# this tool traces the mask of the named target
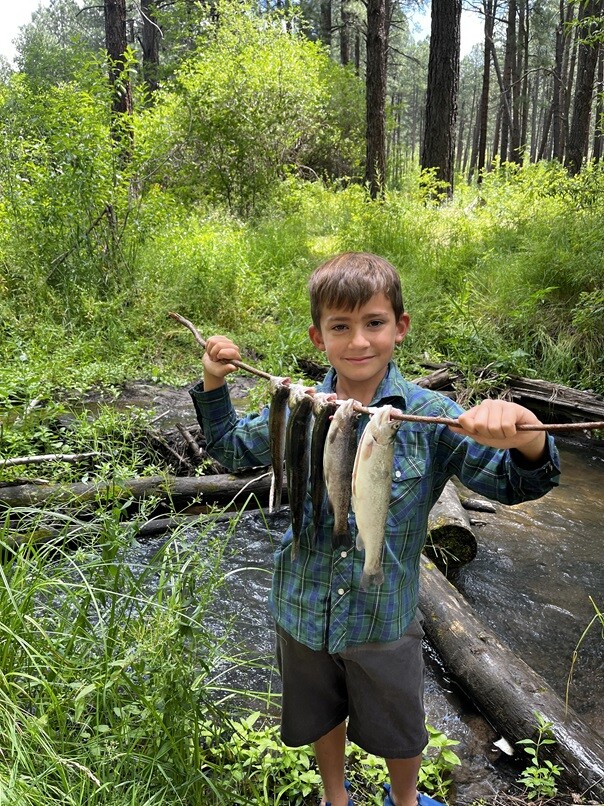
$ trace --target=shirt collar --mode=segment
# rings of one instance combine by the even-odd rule
[[[408,383],[404,378],[392,360],[388,365],[386,374],[380,383],[372,400],[370,405],[374,405],[396,399],[398,407],[404,409],[406,405]],[[318,391],[325,392],[334,392],[336,387],[337,375],[334,369],[330,368],[323,381],[318,387]],[[401,400],[403,405],[399,405]]]

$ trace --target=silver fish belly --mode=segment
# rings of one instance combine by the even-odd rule
[[[304,505],[308,487],[310,467],[310,452],[309,448],[310,428],[313,412],[313,406],[312,397],[304,392],[302,387],[295,387],[290,400],[291,411],[287,424],[286,432],[285,459],[287,487],[292,521],[292,545],[291,556],[293,560],[297,557],[301,534],[303,530],[304,512]]]
[[[355,401],[351,399],[340,404],[331,421],[324,448],[324,477],[329,501],[334,517],[332,544],[333,548],[350,545],[350,533],[348,521],[352,490],[352,474],[356,449],[356,433],[358,416],[353,408]]]
[[[362,589],[367,589],[373,585],[380,585],[384,580],[382,561],[385,528],[391,496],[391,480],[394,451],[394,440],[401,421],[390,421],[392,406],[388,405],[379,408],[369,421],[361,437],[356,454],[352,482],[352,508],[355,514],[357,526],[357,549],[366,551],[361,582]]]
[[[269,443],[271,456],[272,472],[271,484],[269,496],[269,512],[273,512],[281,506],[285,454],[286,416],[288,402],[290,391],[290,386],[284,382],[284,378],[272,378],[271,383],[271,401],[269,413]]]

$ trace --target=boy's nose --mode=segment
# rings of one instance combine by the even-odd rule
[[[369,342],[364,332],[361,329],[352,331],[350,340],[351,344],[357,347],[362,346],[366,346]]]

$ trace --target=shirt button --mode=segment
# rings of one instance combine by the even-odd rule
[[[345,590],[343,588],[339,588],[337,592],[338,592],[339,595],[343,595],[345,594]]]
[[[398,478],[402,477],[401,476],[401,471],[397,470],[395,473],[395,477]]]
[[[341,551],[341,555],[339,555],[343,558],[346,558],[347,556],[347,551]]]

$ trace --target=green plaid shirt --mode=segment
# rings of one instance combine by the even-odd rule
[[[311,495],[306,496],[305,523],[296,560],[291,560],[291,530],[287,531],[275,556],[275,567],[269,605],[278,624],[298,641],[313,649],[325,648],[333,654],[351,645],[393,641],[402,636],[415,614],[418,598],[420,556],[426,539],[428,514],[447,482],[454,475],[471,490],[508,505],[540,497],[558,484],[559,459],[552,437],[548,435],[548,456],[538,469],[523,469],[521,454],[484,447],[469,438],[458,435],[444,425],[403,422],[397,433],[392,473],[391,503],[386,526],[383,566],[385,581],[381,586],[363,590],[360,585],[365,552],[355,549],[356,529],[354,513],[348,513],[353,545],[349,548],[331,549],[333,518],[324,505],[324,519],[313,549],[310,544],[313,531]],[[239,419],[230,402],[227,385],[207,393],[200,384],[190,391],[210,454],[230,469],[270,465],[268,410]],[[406,381],[392,362],[371,403],[372,407],[390,403],[405,413],[456,418],[463,409],[446,397]],[[334,392],[336,381],[334,370],[330,370],[319,390]],[[359,417],[358,436],[366,426],[367,416]]]

